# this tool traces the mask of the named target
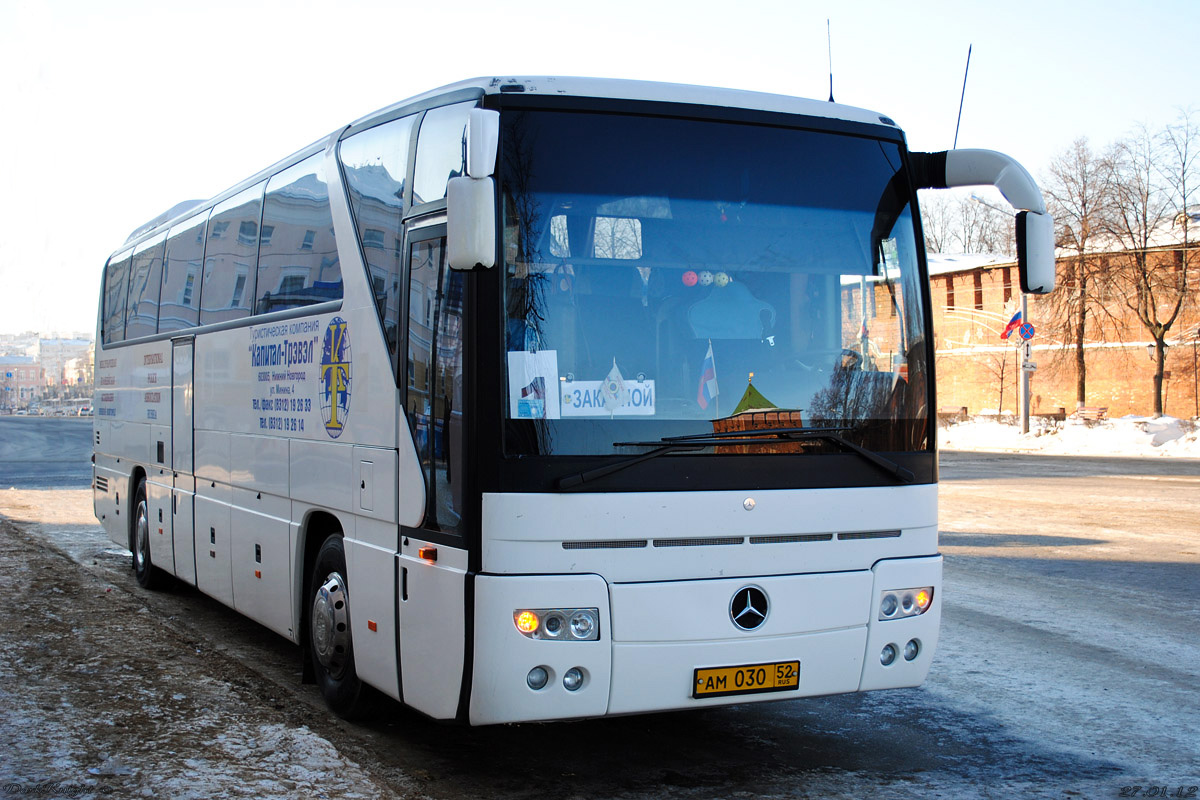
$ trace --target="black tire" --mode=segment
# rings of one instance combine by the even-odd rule
[[[150,550],[150,526],[145,478],[139,480],[135,494],[133,514],[130,533],[130,548],[132,555],[132,566],[136,580],[141,587],[150,590],[160,589],[164,582],[165,575],[153,565]]]
[[[308,640],[308,656],[315,680],[331,710],[345,719],[359,719],[366,713],[368,691],[356,675],[350,625],[348,588],[346,578],[346,564],[342,536],[335,534],[325,539],[317,555],[309,585],[307,615],[309,621]]]

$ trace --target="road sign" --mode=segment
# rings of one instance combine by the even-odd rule
[[[7,378],[11,378],[13,377],[13,373],[11,372],[6,372],[5,377]]]
[[[1018,331],[1021,338],[1028,341],[1028,340],[1032,339],[1035,334],[1035,329],[1032,323],[1026,322],[1019,327]]]
[[[1037,363],[1027,360],[1022,362],[1022,370],[1029,372],[1033,372],[1037,370]]]

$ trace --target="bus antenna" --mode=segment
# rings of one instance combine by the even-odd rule
[[[830,21],[827,17],[827,47],[829,67],[829,95],[828,102],[832,103],[835,102],[833,92],[832,56],[831,49],[831,40]]]
[[[964,98],[965,100],[965,90],[967,82],[967,76],[969,72],[969,67],[972,47],[969,43],[966,65],[963,82],[962,93],[960,97],[960,105],[958,113],[958,118],[956,122],[956,128],[952,150],[957,148],[957,142],[961,120]]]

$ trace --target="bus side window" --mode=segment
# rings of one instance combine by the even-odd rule
[[[132,257],[132,249],[111,259],[106,269],[104,287],[104,306],[103,343],[108,344],[124,340],[125,316],[125,308],[129,268]]]
[[[205,235],[208,211],[200,215],[175,226],[170,230],[164,257],[164,270],[159,309],[159,332],[164,333],[196,326],[199,320],[199,306]]]
[[[214,208],[208,229],[201,300],[201,324],[209,324],[238,319],[249,315],[254,297],[264,182],[243,191]]]
[[[383,327],[392,363],[396,363],[401,319],[402,288],[400,284],[400,268],[403,212],[412,133],[417,114],[365,130],[345,139],[339,146],[339,155],[346,180],[347,189],[380,320]]]
[[[413,205],[444,199],[448,180],[465,174],[465,130],[470,110],[477,105],[472,101],[434,109],[427,111],[422,121],[418,139],[413,190]]]
[[[258,295],[255,312],[261,314],[284,309],[300,307],[342,298],[342,277],[333,231],[328,192],[323,163],[325,153],[320,153],[273,176],[267,185],[260,242],[257,283]]]
[[[157,330],[158,308],[161,280],[163,251],[165,243],[165,233],[138,246],[133,255],[130,272],[128,300],[126,306],[125,339],[156,334]]]

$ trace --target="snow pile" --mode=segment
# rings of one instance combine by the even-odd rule
[[[1070,419],[1056,426],[1031,420],[1031,433],[1022,435],[1019,426],[995,419],[975,419],[938,429],[939,447],[950,450],[1020,452],[1059,455],[1120,456],[1127,457],[1168,456],[1200,459],[1200,433],[1193,424],[1170,417],[1157,418],[1129,416],[1090,424],[1080,420]]]

